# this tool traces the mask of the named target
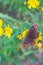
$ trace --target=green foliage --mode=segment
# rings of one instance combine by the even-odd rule
[[[31,50],[31,47],[30,50],[27,51],[22,49],[21,47],[22,46],[22,41],[20,41],[19,39],[17,39],[17,36],[19,33],[22,33],[24,29],[25,30],[25,29],[29,29],[31,27],[32,23],[29,23],[29,22],[27,23],[25,22],[23,23],[23,22],[21,22],[23,24],[19,25],[20,24],[20,21],[17,20],[12,18],[6,15],[0,13],[0,18],[2,18],[4,22],[4,25],[3,26],[7,24],[9,24],[13,30],[13,35],[11,36],[11,38],[8,39],[8,38],[7,38],[3,36],[3,37],[0,37],[0,48],[2,48],[0,52],[1,54],[0,56],[3,55],[1,58],[2,58],[3,61],[5,61],[4,59],[6,59],[7,62],[9,61],[10,62],[18,63],[19,61],[18,60],[20,60],[20,59],[25,59],[27,55],[27,56],[30,55],[31,53],[36,53],[33,50]],[[13,22],[18,24],[18,27],[17,28],[14,26]],[[40,25],[40,27],[39,27],[40,29],[39,30],[42,31],[42,24]],[[20,48],[21,50],[20,51],[19,50],[17,50],[17,47],[18,49]],[[16,61],[15,61],[16,58]],[[22,51],[20,52],[20,51]],[[30,51],[28,52],[28,51]],[[21,53],[23,53],[21,54]],[[19,59],[17,60],[17,59]],[[14,61],[15,61],[15,62]],[[18,65],[19,65],[19,64]]]
[[[26,59],[26,57],[29,57],[30,58],[30,61],[34,62],[35,58],[31,58],[31,55],[34,54],[38,52],[38,50],[32,50],[30,46],[28,49],[24,49],[22,48],[22,42],[23,42],[23,40],[21,41],[19,39],[17,39],[17,35],[23,32],[24,30],[26,30],[26,29],[30,29],[31,26],[32,26],[32,24],[36,21],[37,22],[39,23],[39,32],[42,32],[42,39],[43,39],[43,13],[42,13],[43,12],[37,9],[31,9],[31,10],[28,9],[27,6],[24,5],[24,1],[27,1],[27,0],[3,0],[1,1],[1,6],[4,9],[8,11],[8,14],[11,12],[11,13],[14,13],[12,11],[16,11],[17,12],[16,17],[14,18],[10,16],[7,15],[7,13],[6,14],[3,14],[3,12],[2,13],[0,13],[0,19],[2,19],[4,23],[3,25],[4,28],[8,23],[13,30],[13,33],[12,35],[11,38],[8,38],[4,36],[0,37],[0,57],[2,58],[0,59],[0,63],[7,62],[9,63],[10,62],[10,63],[15,63],[16,65],[20,65],[19,61],[20,62],[20,60],[25,60]],[[16,22],[17,26],[14,25]],[[42,3],[42,0],[39,1]],[[8,10],[7,10],[7,7],[8,7]],[[41,18],[39,18],[39,15]],[[18,21],[17,18],[18,18]],[[21,17],[21,16],[23,16]],[[41,4],[42,5],[42,4]],[[14,14],[15,15],[15,14]],[[42,41],[43,41],[43,40]],[[32,60],[33,60],[33,61]]]

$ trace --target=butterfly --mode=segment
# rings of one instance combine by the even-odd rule
[[[27,47],[35,44],[35,38],[36,40],[39,36],[38,27],[39,27],[37,22],[35,22],[29,30],[28,34],[26,36],[23,41],[22,47],[25,48],[29,48]]]

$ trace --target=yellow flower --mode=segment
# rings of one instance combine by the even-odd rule
[[[42,13],[43,11],[43,6],[41,9]]]
[[[3,34],[3,29],[4,28],[0,27],[0,38]]]
[[[43,46],[41,49],[43,53]]]
[[[37,46],[39,46],[37,47],[41,49],[42,48],[42,44],[40,42]]]
[[[39,5],[39,1],[37,0],[28,0],[27,3],[28,3],[28,7],[29,9],[32,8],[37,8]]]
[[[31,6],[28,5],[28,8],[31,9]]]
[[[26,31],[23,31],[21,35],[23,36],[21,37],[24,37],[28,34],[29,30],[24,30]]]
[[[24,31],[19,35],[16,37],[20,40],[21,40],[27,35],[29,30],[26,30]]]
[[[26,5],[26,2],[23,3]]]
[[[2,18],[1,20],[0,18],[0,28],[2,26],[3,22]]]
[[[7,36],[6,37],[10,38],[13,30],[11,29],[9,25],[5,27],[5,33],[3,33]]]
[[[37,45],[39,40],[42,40],[42,34],[41,36],[42,33],[40,31],[39,36],[35,41],[36,41],[36,45]]]
[[[22,40],[22,35],[21,34],[16,37],[20,40]]]

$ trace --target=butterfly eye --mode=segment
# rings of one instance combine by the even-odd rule
[[[28,48],[28,44],[23,44],[23,48]]]
[[[24,49],[26,47],[24,44]]]
[[[26,45],[23,45],[23,48],[26,48]]]

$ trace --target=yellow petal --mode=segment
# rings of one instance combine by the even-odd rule
[[[41,9],[42,13],[43,11],[43,6]]]
[[[1,26],[0,31],[0,36],[4,35],[3,34],[3,28]]]
[[[40,42],[38,45],[38,48],[42,48],[42,44]]]
[[[26,5],[26,2],[23,3]]]
[[[3,22],[2,18],[1,20],[0,18],[0,28],[2,26]]]

